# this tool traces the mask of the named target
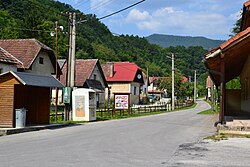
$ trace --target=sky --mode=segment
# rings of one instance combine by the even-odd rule
[[[145,1],[123,12],[101,20],[109,29],[112,33],[121,35],[122,34],[137,35],[141,37],[146,37],[152,34],[179,35],[180,36],[203,36],[212,39],[217,39],[224,40],[228,39],[232,29],[237,20],[240,18],[240,13],[244,3],[248,0],[145,0]],[[129,6],[141,0],[59,0],[59,1],[70,5],[76,9],[78,9],[85,14],[95,14],[99,18]]]

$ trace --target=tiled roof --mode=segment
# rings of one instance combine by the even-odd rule
[[[98,59],[90,59],[86,60],[82,59],[77,59],[75,65],[75,86],[78,87],[83,87],[83,86],[86,81],[91,75],[98,61]],[[65,86],[66,84],[66,78],[67,62],[65,62],[62,68],[62,71],[63,75],[62,75],[60,80]]]
[[[130,82],[134,81],[137,72],[140,68],[134,63],[130,62],[113,62],[114,68],[114,70],[113,77],[110,77],[110,67],[111,63],[107,63],[106,65],[102,66],[104,72],[106,77],[106,80],[109,82]]]
[[[248,1],[244,3],[245,8],[246,7],[250,5],[250,0],[248,0]]]
[[[250,27],[248,27],[248,28],[243,31],[242,31],[225,42],[220,45],[220,48],[223,49],[224,49],[232,44],[238,40],[242,38],[243,38],[250,33]]]
[[[37,40],[35,39],[19,39],[15,40],[0,40],[0,46],[23,63],[23,67],[20,68],[26,68],[28,69],[30,67],[37,56],[38,54],[42,49],[45,50],[53,52],[49,47],[43,44]],[[18,67],[20,67],[19,65]]]
[[[21,65],[23,64],[16,58],[12,55],[2,48],[0,46],[0,62],[8,63],[12,64]]]

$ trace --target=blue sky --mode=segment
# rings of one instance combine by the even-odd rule
[[[155,33],[159,34],[189,36],[202,36],[213,39],[228,39],[230,32],[236,21],[240,16],[240,12],[243,6],[243,3],[247,0],[147,0],[142,3],[121,13],[105,19],[101,20],[110,30],[111,32],[119,34],[125,34],[143,36],[148,36]],[[86,14],[90,13],[95,14],[99,18],[128,6],[139,1],[140,0],[58,0],[61,2],[69,4]]]

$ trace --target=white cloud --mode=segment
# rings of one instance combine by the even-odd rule
[[[140,12],[140,11],[136,9],[132,9],[134,10],[131,10],[127,17],[127,21],[131,21],[129,20],[133,21],[137,20],[135,21],[145,20],[149,18],[150,17],[148,12],[146,11]]]
[[[161,33],[181,35],[189,35],[193,36],[202,35],[208,35],[224,34],[230,30],[231,26],[228,22],[232,21],[232,17],[227,17],[220,14],[213,13],[207,12],[189,12],[185,11],[177,10],[171,7],[166,7],[157,10],[151,13],[147,11],[140,11],[136,9],[132,10],[128,15],[126,19],[129,23],[135,23],[139,29],[144,30],[150,31],[153,33],[157,32]]]

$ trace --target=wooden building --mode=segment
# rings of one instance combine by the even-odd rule
[[[50,89],[53,87],[64,87],[61,83],[52,76],[45,76],[27,73],[21,72],[16,72],[10,71],[0,75],[0,127],[15,127],[15,109],[23,108],[27,109],[26,118],[26,125],[49,124],[50,120]]]
[[[248,0],[243,7],[242,22],[240,32],[222,44],[218,47],[212,50],[204,57],[205,61],[206,68],[207,68],[211,78],[216,86],[216,87],[220,87],[221,92],[220,95],[220,112],[219,123],[226,123],[226,117],[239,117],[250,118],[250,69],[250,50],[249,46],[250,42],[250,0]],[[226,89],[226,83],[235,78],[240,77],[241,89],[235,90]]]

